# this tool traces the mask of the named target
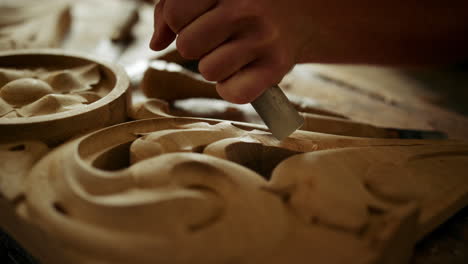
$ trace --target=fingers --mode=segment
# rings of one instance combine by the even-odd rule
[[[170,0],[165,2],[164,9],[164,18],[168,25],[172,30],[173,32],[178,33],[186,26],[193,21],[206,12],[211,9],[217,4],[218,0]]]
[[[176,35],[170,28],[167,24],[163,16],[163,11],[165,3],[165,0],[161,0],[155,7],[154,16],[154,32],[152,38],[150,42],[150,48],[157,51],[165,49],[168,46],[176,39]]]
[[[221,81],[226,79],[238,71],[245,66],[253,62],[260,54],[258,44],[254,38],[241,38],[239,39],[230,41],[222,45],[201,59],[199,65],[199,71],[204,77],[206,79],[210,81]]]
[[[226,13],[231,12],[225,8],[219,7],[221,8],[215,8],[205,13],[183,29],[183,30],[179,32],[179,36],[177,39],[177,49],[184,58],[191,59],[198,59],[210,52],[227,40],[233,33],[238,25],[227,20]]]
[[[273,13],[257,6],[248,0],[161,0],[155,9],[155,33],[151,42],[151,48],[158,50],[164,49],[174,41],[177,35],[177,49],[184,58],[191,59],[201,59],[199,69],[203,76],[210,81],[218,81],[217,90],[221,97],[228,101],[235,103],[246,103],[250,102],[260,95],[264,90],[280,82],[283,76],[287,73],[294,63],[296,46],[292,40],[286,32],[289,27],[279,25],[279,20],[271,17]]]
[[[181,30],[183,28],[216,5],[217,0],[199,0],[195,1],[177,0],[161,0],[155,7],[154,17],[155,25],[154,24],[155,31],[149,46],[154,50],[160,50],[164,49],[168,46],[175,40],[177,35]]]
[[[263,91],[280,82],[282,78],[290,69],[292,64],[282,62],[274,57],[269,57],[271,58],[262,59],[253,63],[248,65],[229,78],[217,84],[217,91],[222,98],[230,102],[240,104],[249,103],[263,93]]]

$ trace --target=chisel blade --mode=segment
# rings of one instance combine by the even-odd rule
[[[304,118],[297,111],[280,88],[276,85],[267,90],[251,103],[254,108],[276,139],[281,140],[287,137],[302,126],[304,122]]]

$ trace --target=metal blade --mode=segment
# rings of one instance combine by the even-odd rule
[[[276,139],[281,140],[287,137],[302,126],[304,122],[304,118],[297,111],[280,88],[276,85],[267,90],[251,103],[254,108]]]

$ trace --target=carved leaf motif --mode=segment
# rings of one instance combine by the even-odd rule
[[[130,114],[131,118],[138,120],[138,119],[142,119],[162,117],[173,117],[169,113],[169,107],[168,103],[162,100],[152,98],[146,101],[135,104],[132,104],[131,110]]]
[[[27,117],[57,113],[67,111],[84,105],[87,101],[86,99],[80,96],[76,95],[67,95],[53,94],[49,94],[36,101],[21,108],[16,111],[23,117]]]
[[[352,171],[347,170],[338,163],[334,164],[326,163],[311,153],[305,153],[290,158],[281,163],[274,171],[271,184],[271,188],[279,190],[287,190],[290,203],[294,210],[305,222],[310,223],[316,222],[347,230],[358,233],[368,224],[369,218],[368,207],[377,208],[382,211],[388,209],[388,204],[373,196],[365,187],[364,183],[361,179],[354,176]],[[323,164],[318,169],[317,164]],[[325,173],[330,170],[334,173]]]
[[[92,85],[94,85],[98,83],[100,79],[100,75],[98,67],[96,64],[92,64],[83,66],[70,69],[55,71],[50,73],[46,73],[39,77],[50,84],[56,92],[64,93],[68,93],[72,92],[74,93],[83,92],[92,89]]]

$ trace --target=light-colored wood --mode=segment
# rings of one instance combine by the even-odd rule
[[[172,103],[167,102],[159,99],[154,98],[148,99],[145,96],[142,101],[134,103],[131,108],[130,117],[135,120],[163,117],[195,117],[235,121],[255,123],[261,123],[261,119],[260,119],[251,105],[234,105],[221,100],[200,98],[192,98],[184,100],[178,100]]]
[[[21,221],[2,223],[7,230],[30,229],[29,236],[23,234],[17,237],[36,256],[48,263],[254,263],[260,264],[301,263],[361,263],[406,263],[415,242],[468,202],[468,144],[451,140],[439,141],[357,138],[298,131],[289,138],[280,142],[256,125],[205,119],[181,118],[159,118],[126,123],[91,133],[57,148],[38,162],[25,181],[25,200],[14,205]]]
[[[40,140],[50,144],[56,144],[84,132],[126,121],[127,115],[128,95],[127,91],[129,84],[128,78],[120,67],[100,62],[83,56],[48,50],[31,50],[0,53],[0,131],[0,143],[22,140]]]
[[[53,175],[66,174],[66,179],[81,185],[81,174],[72,169],[71,175],[66,163],[62,166],[59,161],[68,159],[60,157],[65,153],[69,153],[68,157],[72,157],[78,164],[80,159],[76,159],[72,152],[77,152],[80,146],[96,145],[96,150],[102,150],[102,154],[96,154],[97,158],[90,158],[96,167],[102,166],[108,171],[114,166],[118,167],[129,161],[118,154],[122,152],[138,160],[138,155],[145,153],[150,155],[140,162],[132,165],[141,177],[135,177],[138,186],[154,183],[153,179],[158,182],[154,185],[159,186],[159,179],[167,180],[167,175],[153,177],[153,171],[161,170],[163,175],[167,170],[171,178],[176,178],[176,189],[185,184],[190,185],[194,177],[196,184],[200,182],[196,178],[202,178],[200,185],[190,186],[189,190],[207,186],[207,193],[214,188],[218,193],[240,196],[242,202],[253,204],[246,209],[262,211],[263,207],[259,206],[257,194],[245,198],[245,191],[238,191],[247,185],[252,185],[254,190],[260,184],[261,189],[285,200],[280,207],[287,207],[287,234],[277,246],[269,250],[266,257],[250,254],[249,250],[263,251],[276,241],[275,236],[279,237],[277,230],[270,231],[271,226],[264,227],[270,232],[263,231],[263,227],[250,226],[253,217],[239,223],[235,221],[229,222],[217,230],[222,230],[216,238],[204,240],[199,249],[188,244],[168,239],[172,244],[162,243],[160,238],[175,229],[167,228],[169,232],[165,233],[153,226],[161,219],[174,219],[174,227],[188,219],[180,216],[182,212],[187,212],[187,206],[177,202],[171,204],[167,207],[174,208],[175,212],[169,210],[168,216],[158,213],[154,213],[155,217],[145,222],[139,222],[139,219],[133,218],[128,221],[142,225],[139,233],[120,227],[125,225],[125,216],[121,221],[122,212],[134,213],[133,209],[143,204],[141,203],[127,204],[121,200],[126,200],[130,203],[135,200],[127,199],[132,193],[151,192],[158,188],[140,188],[128,189],[125,181],[120,185],[124,191],[111,195],[100,193],[104,188],[111,181],[107,181],[95,188],[89,188],[99,193],[92,195],[90,200],[93,206],[97,203],[111,201],[111,206],[106,205],[102,213],[107,214],[107,209],[113,212],[109,214],[115,218],[101,221],[99,211],[93,218],[86,222],[81,222],[81,218],[75,215],[70,215],[61,219],[53,218],[59,222],[59,233],[49,224],[49,219],[37,213],[34,217],[41,216],[36,220],[49,228],[38,228],[37,221],[31,221],[30,211],[23,200],[24,194],[23,178],[28,169],[40,155],[41,151],[35,152],[34,149],[47,151],[41,143],[26,143],[25,148],[31,156],[21,156],[17,150],[7,155],[0,151],[0,186],[0,194],[0,221],[2,228],[12,234],[36,256],[40,256],[43,263],[133,263],[137,261],[154,260],[149,258],[157,256],[164,259],[158,259],[163,263],[172,263],[183,262],[182,257],[178,259],[164,257],[170,254],[178,256],[185,252],[189,252],[191,259],[185,263],[208,263],[212,262],[219,263],[319,263],[320,259],[325,263],[355,263],[356,255],[368,259],[361,262],[370,263],[404,263],[415,241],[441,223],[451,214],[466,203],[463,186],[467,185],[465,179],[457,172],[466,170],[466,151],[458,145],[453,147],[449,146],[399,146],[384,147],[391,141],[373,141],[375,145],[384,145],[376,149],[366,150],[362,148],[331,150],[318,151],[298,155],[298,146],[293,143],[296,139],[283,145],[270,141],[267,133],[261,132],[264,127],[258,126],[236,125],[247,130],[255,128],[259,131],[251,132],[258,142],[244,142],[251,140],[252,135],[243,137],[242,131],[233,133],[232,128],[209,127],[200,124],[187,127],[187,123],[175,121],[176,127],[169,125],[162,125],[168,129],[175,130],[183,129],[189,139],[188,147],[183,144],[186,137],[175,134],[180,142],[174,147],[168,141],[172,136],[165,137],[160,134],[145,135],[160,125],[149,125],[150,129],[136,128],[120,132],[121,137],[125,138],[127,132],[136,130],[143,135],[139,140],[133,141],[132,151],[120,151],[130,148],[125,143],[116,151],[105,151],[115,149],[112,144],[101,147],[100,143],[111,139],[116,130],[95,138],[88,144],[77,144],[67,150],[63,147],[44,162],[41,166],[53,172]],[[306,124],[312,130],[329,133],[371,137],[386,137],[387,130],[382,131],[380,127],[394,127],[424,129],[437,129],[447,131],[452,137],[465,138],[467,125],[465,119],[452,113],[436,108],[421,106],[417,97],[422,96],[419,90],[414,97],[409,95],[417,85],[401,78],[400,74],[389,75],[373,68],[354,68],[328,67],[313,65],[306,65],[307,71],[293,71],[290,75],[293,81],[284,83],[289,87],[289,91],[303,98],[312,99],[314,108],[328,115],[328,111],[334,115],[338,112],[339,119],[331,119],[318,116],[311,116]],[[82,31],[73,31],[79,36],[86,38],[83,32],[91,33],[92,37],[81,43],[77,41],[68,42],[69,48],[80,49],[102,56],[110,50],[110,59],[128,63],[139,62],[138,59],[145,58],[152,53],[147,53],[147,35],[136,44],[125,49],[123,56],[119,56],[123,49],[120,45],[109,41],[113,32],[119,32],[118,27],[125,19],[131,10],[120,9],[118,11],[103,7],[105,2],[112,4],[123,1],[104,1],[88,0],[85,8],[80,9],[82,13],[74,13],[74,20],[80,14],[80,21],[86,22],[86,26],[81,27]],[[378,208],[371,208],[369,214],[371,219],[363,232],[358,234],[353,231],[354,226],[343,229],[342,225],[334,226],[336,215],[330,214],[320,214],[321,204],[302,202],[303,197],[320,197],[328,205],[347,208],[346,213],[338,217],[351,218],[351,222],[358,223],[361,210],[353,202],[354,194],[350,199],[350,203],[340,195],[337,199],[327,191],[327,183],[337,186],[342,186],[343,179],[337,177],[328,181],[328,175],[341,175],[351,176],[345,178],[357,179],[358,184],[364,183],[366,192],[371,194],[371,198],[381,200],[394,206],[380,215]],[[170,149],[174,148],[179,151],[187,151],[202,152],[239,163],[257,172],[252,173],[235,166],[219,163],[217,159],[192,154],[168,153],[153,158],[151,153],[160,151],[159,146],[152,145],[164,141],[163,147]],[[148,104],[142,104],[140,109],[145,116],[140,118],[149,118],[154,116],[152,111],[160,112],[160,116],[188,115],[193,113],[176,112],[172,106],[163,101],[152,101]],[[314,150],[314,146],[306,143],[313,142],[319,142],[317,149],[353,146],[349,141],[339,137],[327,142],[327,135],[321,135],[314,138],[309,135],[305,141],[300,141],[299,145],[304,145],[304,149]],[[211,140],[198,136],[204,132],[203,128],[211,131],[206,135],[219,135],[223,129],[228,130],[234,137],[218,141],[228,141],[221,143],[217,142],[209,149],[203,147],[203,143]],[[247,183],[231,189],[225,187],[222,181],[217,181],[217,177],[210,177],[205,181],[205,173],[212,176],[221,171],[221,178],[235,179]],[[131,242],[142,242],[133,246],[116,242],[116,233],[121,235],[117,239],[125,239],[139,236],[152,237],[146,241],[135,239]],[[55,198],[67,196],[60,192],[63,181],[50,181],[44,185],[59,184],[50,188]],[[283,213],[279,209],[280,213],[269,212],[256,214],[260,220],[269,217],[265,222],[275,217],[282,219]],[[251,234],[239,232],[233,236],[230,227],[239,225],[248,226]],[[260,175],[267,177],[274,167],[284,172],[275,172],[272,182],[256,180]],[[70,202],[64,206],[58,202],[53,210],[65,213],[68,209],[73,207],[76,203]],[[232,251],[224,250],[219,250],[227,242],[247,245],[241,249],[233,247]],[[201,193],[197,198],[203,196],[204,201],[213,202],[216,216],[218,206],[210,194]],[[6,111],[11,112],[11,105],[0,100],[0,115]],[[311,173],[307,175],[298,173],[291,176],[291,168],[298,168]],[[135,259],[134,255],[143,252],[143,248],[155,254],[148,253],[139,259]],[[5,150],[10,148],[21,149],[20,145],[2,145],[0,149]],[[234,252],[223,261],[208,259],[222,257],[227,252]],[[114,183],[120,180],[117,172],[103,175],[113,177]],[[317,182],[320,193],[314,193],[309,187]],[[351,172],[346,171],[349,163],[363,165],[356,168],[352,166]],[[79,120],[71,123],[70,127],[74,127],[78,123],[82,124],[87,123]],[[270,211],[272,203],[263,198],[259,199],[269,206]],[[78,215],[85,210],[75,208],[71,210]],[[106,28],[105,34],[93,34],[99,32],[98,28]],[[170,90],[177,81],[176,77],[168,86]],[[18,173],[1,173],[5,168]],[[152,24],[142,25],[140,29],[151,28]],[[249,255],[250,259],[246,260],[245,256],[236,252],[242,252]],[[419,141],[403,141],[410,144],[419,144]],[[285,231],[281,224],[276,226],[279,231]],[[199,215],[192,214],[194,220],[200,220]],[[373,124],[372,126],[356,123],[356,121]],[[204,238],[210,237],[210,233],[201,233]],[[335,159],[343,160],[347,164],[342,165]],[[35,91],[40,93],[49,90],[46,88]],[[360,146],[365,146],[370,143],[364,140]],[[113,17],[106,17],[105,14],[118,14]],[[215,127],[216,121],[206,121]],[[147,210],[143,210],[137,215],[145,215]],[[211,117],[226,118],[225,114]],[[203,131],[185,131],[189,128]],[[312,218],[312,224],[303,223]],[[216,247],[207,247],[208,243],[214,244]],[[52,126],[48,132],[52,132],[56,129]],[[304,188],[294,188],[290,186],[304,186]],[[180,179],[189,178],[188,183]],[[351,120],[341,120],[345,116]],[[161,111],[166,104],[167,110]],[[0,129],[0,135],[6,130]],[[35,197],[41,197],[37,191]],[[78,192],[69,192],[73,196]],[[168,56],[163,59],[173,60]],[[243,177],[236,177],[235,172]],[[79,231],[86,231],[80,236]],[[21,1],[13,0],[13,4]],[[398,145],[399,140],[392,143]],[[188,123],[201,121],[192,120]],[[42,174],[42,179],[48,178]],[[72,224],[65,227],[67,222]],[[144,44],[144,48],[137,47]],[[309,110],[303,112],[314,113]],[[321,172],[314,175],[314,171]],[[427,175],[431,177],[421,179]],[[110,198],[100,200],[96,198]],[[304,255],[305,251],[311,255]],[[110,260],[114,254],[118,255]],[[187,161],[192,164],[183,164]],[[82,169],[82,164],[77,167]],[[369,168],[367,173],[364,168]],[[260,239],[270,240],[265,242]],[[91,10],[97,13],[87,12]],[[296,155],[290,159],[284,159]],[[181,175],[181,169],[185,174]],[[31,189],[36,187],[32,184]],[[231,235],[235,238],[230,240]],[[417,179],[413,180],[415,174]],[[46,29],[52,27],[42,27]],[[13,174],[16,178],[11,178]]]
[[[24,182],[27,175],[33,166],[44,154],[48,152],[48,147],[41,142],[33,141],[27,141],[25,142],[15,142],[8,144],[4,144],[0,145],[0,196],[4,197],[7,201],[13,202],[19,199],[24,199]]]
[[[0,76],[5,77],[0,84],[0,97],[5,105],[7,105],[12,110],[9,112],[5,112],[0,118],[6,119],[11,118],[24,118],[43,115],[48,115],[67,111],[90,104],[100,99],[106,95],[106,91],[94,88],[101,80],[100,72],[97,63],[87,65],[57,70],[46,70],[42,68],[32,70],[26,69],[0,68]]]
[[[142,100],[132,106],[131,118],[140,119],[160,117],[183,116],[213,118],[256,123],[262,123],[252,107],[244,106],[237,106],[219,100],[214,83],[205,81],[202,76],[186,69],[177,64],[158,60],[151,62],[144,75],[141,87],[146,96],[152,98],[146,101]],[[305,119],[305,123],[300,129],[308,131],[350,136],[386,138],[397,138],[401,136],[399,130],[379,127],[359,122],[348,120],[343,116],[324,109],[313,100],[289,94],[289,98]],[[190,108],[180,109],[184,105],[191,106]]]
[[[433,105],[422,99],[424,94],[420,91],[422,87],[400,72],[387,68],[356,66],[329,66],[309,64],[299,65],[284,78],[280,86],[287,92],[315,100],[322,108],[336,112],[345,116],[354,121],[381,127],[390,127],[408,129],[435,130],[445,132],[450,138],[459,139],[467,139],[468,131],[468,119],[461,115]]]
[[[63,0],[3,0],[0,5],[0,51],[5,50],[31,48],[41,48],[58,47],[70,28],[71,19],[69,1]]]
[[[159,59],[151,61],[146,65],[144,76],[141,81],[140,88],[148,98],[154,98],[164,100],[170,102],[177,100],[193,98],[200,98],[221,99],[216,91],[215,82],[211,82],[207,81],[199,74],[186,69],[179,64],[184,62],[179,60],[176,55],[167,56],[163,56]],[[295,96],[294,94],[288,94],[288,97],[299,111],[308,113],[341,118],[346,118],[345,116],[323,109],[313,100],[306,97]],[[179,54],[176,51],[169,54]]]
[[[177,101],[179,108],[175,108],[165,101],[153,98],[133,104],[129,115],[132,119],[137,120],[162,117],[170,117],[185,116],[211,118],[218,119],[238,121],[249,121],[252,123],[260,123],[260,121],[253,111],[247,107],[237,107],[226,105],[226,103],[217,100],[199,99],[193,99],[185,101]],[[305,123],[300,130],[338,135],[373,138],[444,138],[444,135],[430,131],[413,131],[378,127],[345,119],[336,117],[313,114],[305,112],[299,113],[304,117]],[[180,106],[185,106],[186,110],[181,110]],[[194,109],[188,109],[191,105]],[[193,102],[190,100],[198,100]]]

